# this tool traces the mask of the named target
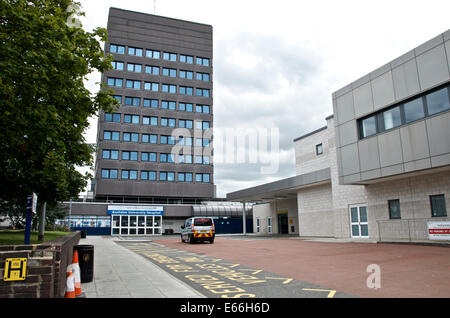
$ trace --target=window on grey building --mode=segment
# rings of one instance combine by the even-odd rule
[[[177,75],[177,70],[175,69],[167,68],[163,68],[162,73],[163,76],[176,77]]]
[[[191,79],[193,79],[193,75],[194,73],[192,71],[180,70],[179,74],[180,78]]]
[[[112,63],[111,61],[113,69],[116,70],[124,70],[124,62],[113,61]]]
[[[132,72],[136,72],[141,73],[142,71],[142,65],[140,64],[128,63],[127,66],[127,71]]]
[[[399,126],[402,124],[401,118],[400,105],[396,107],[392,108],[384,112],[383,111],[384,129],[386,130]]]
[[[447,215],[445,200],[445,198],[444,194],[439,194],[441,195],[431,195],[430,197],[430,201],[432,217],[446,217]]]
[[[153,99],[144,99],[143,106],[145,107],[158,108],[159,106],[159,100]]]
[[[175,53],[163,52],[163,59],[166,60],[173,61],[177,61],[177,54]]]
[[[396,200],[388,200],[389,214],[389,218],[392,219],[401,219],[400,207],[400,203],[399,199],[394,199]]]
[[[124,54],[125,52],[125,48],[124,46],[111,44],[110,47],[110,51],[111,53],[115,53]]]
[[[181,55],[180,53],[180,62],[191,64],[193,64],[193,60],[194,60],[193,56],[185,55]]]
[[[362,139],[387,130],[416,121],[441,112],[450,111],[450,101],[449,97],[450,93],[450,86],[447,86],[442,88],[442,87],[423,94],[405,103],[401,103],[388,109],[379,111],[367,117],[358,120],[359,138]]]
[[[441,89],[427,95],[426,97],[428,114],[431,115],[435,114],[442,111],[447,110],[450,108],[449,96],[448,91],[448,87]]]
[[[322,143],[317,145],[316,146],[316,155],[320,155],[323,154],[323,147]]]
[[[128,54],[130,55],[141,56],[142,58],[143,54],[143,50],[144,49],[140,48],[129,47],[128,50]]]
[[[156,59],[160,59],[160,52],[158,51],[151,50],[147,49],[146,52],[146,57]]]
[[[145,68],[145,73],[151,74],[154,75],[159,75],[160,71],[160,68],[159,67],[146,65]]]
[[[377,132],[376,116],[374,115],[372,116],[362,120],[361,123],[361,128],[360,130],[361,134],[361,138],[363,138],[376,134]]]
[[[408,123],[422,118],[425,116],[422,98],[420,97],[404,104],[405,122]]]

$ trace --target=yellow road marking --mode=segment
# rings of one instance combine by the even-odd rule
[[[257,274],[263,271],[261,270],[256,270],[256,271],[253,269],[241,269],[241,271],[250,271],[252,275]]]
[[[281,284],[287,284],[293,281],[293,279],[291,278],[286,278],[270,277],[265,277],[265,279],[269,279],[282,280],[286,280]]]
[[[229,264],[223,263],[220,265],[227,266],[230,268],[233,268],[238,266],[241,264]]]
[[[326,297],[329,298],[333,298],[336,293],[336,290],[331,290],[315,289],[307,289],[303,288],[303,290],[312,291],[325,292],[329,292],[328,296]]]

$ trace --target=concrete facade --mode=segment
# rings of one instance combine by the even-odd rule
[[[280,209],[274,206],[290,205],[289,216],[296,212],[300,237],[328,237],[341,239],[379,241],[431,242],[428,227],[428,222],[442,223],[444,227],[449,226],[448,208],[450,204],[450,58],[450,30],[442,34],[332,94],[334,115],[326,117],[327,125],[294,140],[297,177],[316,173],[327,170],[329,177],[286,190],[297,194],[296,201],[286,196],[264,201],[264,196],[275,194],[271,192],[265,193],[259,189],[268,189],[268,184],[231,193],[227,197],[234,200],[247,200],[258,199],[265,202],[254,206],[254,218],[264,220],[270,217],[274,222],[272,233],[277,233],[277,213]],[[368,134],[364,120],[374,118],[374,131]],[[412,105],[417,105],[417,117],[412,120],[407,120]],[[397,119],[384,114],[398,110]],[[265,228],[261,225],[261,233],[267,234]],[[433,105],[439,105],[438,111],[434,111]],[[388,126],[396,120],[396,125]],[[449,243],[448,239],[439,242]],[[276,181],[281,184],[285,180]]]
[[[332,94],[335,118],[339,179],[340,184],[366,184],[371,181],[390,176],[450,165],[450,144],[448,143],[450,114],[446,111],[435,114],[428,114],[418,119],[387,129],[382,128],[368,137],[361,136],[360,127],[361,120],[397,106],[401,106],[436,89],[448,87],[450,83],[450,30],[449,30],[344,87]]]

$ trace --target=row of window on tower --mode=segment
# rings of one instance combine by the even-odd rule
[[[169,77],[193,80],[208,82],[210,82],[210,74],[203,72],[195,72],[187,70],[156,66],[152,65],[148,65],[133,63],[127,63],[120,61],[112,61],[112,66],[114,70],[131,72],[138,73],[143,73],[151,75],[160,76],[160,75]]]
[[[121,54],[127,54],[133,56],[144,57],[154,59],[160,59],[168,61],[185,63],[190,64],[194,64],[199,65],[209,67],[210,65],[210,59],[208,58],[198,56],[194,56],[163,51],[162,53],[158,50],[140,48],[114,44],[110,44],[110,53]]]
[[[195,164],[207,165],[211,164],[209,156],[197,155],[180,154],[176,155],[171,153],[159,153],[159,162],[158,159],[158,153],[154,152],[141,152],[140,162],[165,163]],[[119,158],[124,161],[139,161],[139,151],[122,151],[119,157],[120,150],[103,149],[102,152],[102,159],[109,160],[119,160]]]
[[[152,171],[124,170],[120,170],[120,180],[132,180],[155,181],[180,182],[194,183],[194,173],[190,172],[158,171]],[[119,169],[101,169],[101,175],[102,179],[108,179],[119,180]],[[195,183],[210,183],[210,173],[195,173]],[[137,178],[140,173],[140,179]],[[175,180],[175,175],[177,177]]]
[[[144,84],[142,85],[142,81],[138,80],[134,80],[118,78],[108,77],[107,82],[108,86],[112,87],[127,88],[139,90],[143,87],[144,90],[155,92],[160,92],[164,93],[185,95],[190,96],[194,96],[194,89],[195,91],[195,96],[199,97],[203,97],[210,98],[211,96],[210,89],[200,88],[196,88],[188,86],[177,85],[173,84],[162,84],[155,82],[150,82],[144,81]],[[125,80],[125,86],[123,85]]]
[[[117,95],[111,95],[118,101],[120,105],[123,105],[123,100],[125,106],[141,107],[141,103],[143,107],[156,109],[159,108],[169,110],[175,110],[189,112],[194,112],[207,114],[211,114],[211,108],[209,105],[199,104],[195,104],[190,103],[178,102],[178,107],[177,102],[173,101],[162,100],[154,99],[143,98],[143,100],[139,97],[135,97],[125,96],[125,97]]]
[[[159,144],[178,145],[189,146],[193,146],[193,137],[179,136],[178,141],[176,141],[174,136],[160,135],[160,140]],[[117,131],[103,131],[103,140],[114,141],[120,141],[121,132]],[[122,141],[126,142],[130,142],[139,143],[139,133],[123,132],[122,135]],[[141,143],[158,144],[158,135],[154,134],[141,134]],[[196,142],[195,146],[202,147],[209,147],[210,143],[209,139],[196,138]]]
[[[194,121],[186,119],[178,119],[178,127],[177,124],[177,118],[172,118],[162,117],[160,118],[156,116],[143,116],[131,114],[123,114],[123,124],[138,124],[154,126],[165,127],[178,128],[183,128],[194,129]],[[118,113],[105,113],[105,122],[112,122],[121,123],[122,114]],[[195,129],[204,130],[208,130],[210,127],[210,121],[195,121]]]

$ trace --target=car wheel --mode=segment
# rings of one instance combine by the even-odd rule
[[[210,244],[213,244],[214,242],[214,238],[212,238],[209,240]]]
[[[192,244],[194,243],[194,238],[192,234],[189,238],[189,243]]]
[[[180,237],[181,235],[181,242],[184,243],[183,235],[181,233]]]

